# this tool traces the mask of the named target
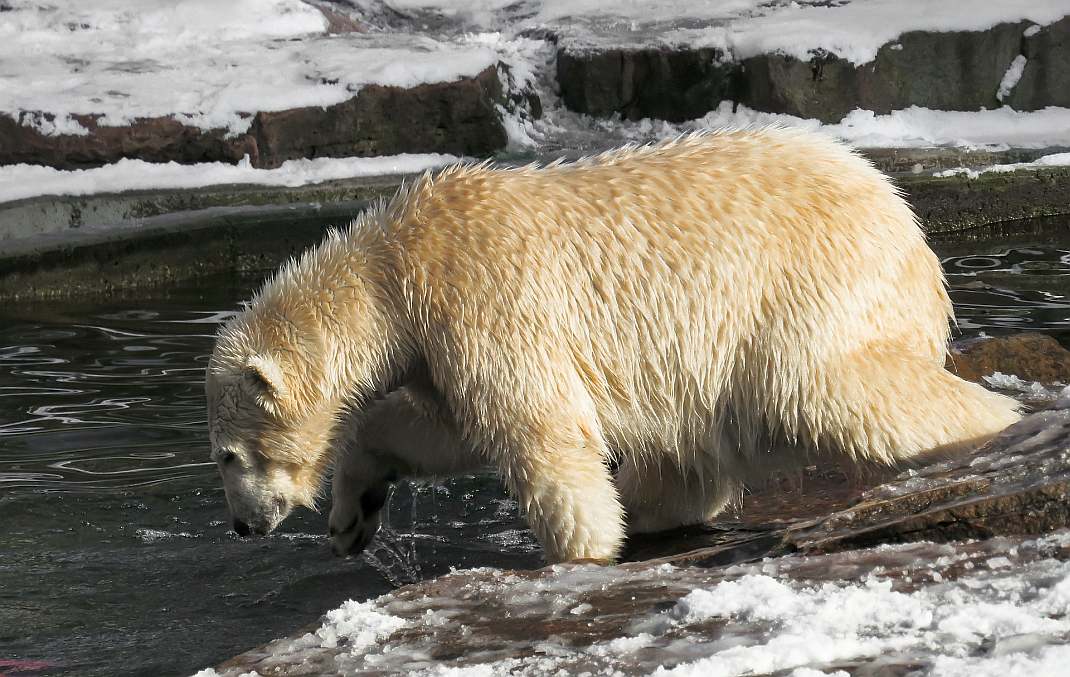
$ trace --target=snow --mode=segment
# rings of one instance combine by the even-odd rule
[[[932,677],[1007,677],[1011,675],[1030,675],[1034,677],[1056,677],[1066,674],[1067,665],[1070,661],[1070,645],[1046,647],[1035,656],[1020,652],[986,658],[947,656],[940,657],[935,663],[930,673]]]
[[[972,0],[855,0],[845,3],[795,3],[771,7],[756,16],[743,16],[721,25],[699,29],[684,29],[667,34],[666,42],[720,47],[738,60],[774,51],[808,61],[818,52],[833,54],[857,65],[865,64],[875,59],[880,46],[895,42],[901,35],[913,31],[982,31],[1000,23],[1011,23],[1027,20],[1043,26],[1054,22],[1066,15],[1068,10],[1065,0],[1009,0],[979,3]]]
[[[1022,113],[1009,108],[973,112],[939,111],[916,107],[881,115],[857,109],[835,125],[786,115],[759,112],[724,101],[718,108],[703,117],[680,125],[654,120],[631,122],[596,120],[559,110],[548,110],[543,119],[534,121],[514,116],[506,118],[507,128],[512,124],[511,147],[518,149],[583,143],[592,138],[604,143],[647,142],[671,137],[687,131],[770,124],[800,127],[825,133],[862,148],[955,146],[972,149],[1038,148],[1070,145],[1070,109],[1054,108]],[[245,184],[296,186],[332,180],[367,176],[416,173],[458,161],[458,157],[438,154],[408,154],[373,158],[326,158],[292,160],[273,170],[256,169],[247,164],[205,163],[199,164],[155,163],[126,159],[102,167],[83,170],[61,170],[35,165],[0,165],[0,203],[43,195],[80,195],[135,190],[195,188],[223,184]],[[937,172],[937,176],[965,175],[973,179],[985,172],[1004,172],[1070,164],[1070,152],[1043,156],[1034,162],[997,165],[978,170],[959,168]],[[492,42],[494,37],[479,37],[480,44]]]
[[[934,173],[938,177],[947,177],[959,175],[963,175],[973,180],[986,173],[1006,173],[1010,172],[1060,166],[1070,166],[1070,153],[1057,153],[1043,156],[1031,162],[1014,163],[993,165],[978,169],[962,167],[953,168]]]
[[[367,648],[375,645],[406,624],[404,620],[382,612],[376,608],[375,602],[367,602],[359,603],[351,600],[346,602],[340,607],[327,613],[324,623],[314,634],[320,645],[329,648],[338,647],[340,642],[344,637],[345,646],[350,653],[358,654]]]
[[[1022,393],[1035,400],[1054,401],[1060,397],[1062,392],[1059,388],[1051,389],[1039,382],[1024,380],[1014,375],[1004,374],[998,371],[982,377],[987,384],[995,388]]]
[[[625,44],[715,47],[724,50],[728,58],[743,59],[763,53],[778,52],[808,61],[817,53],[831,53],[859,65],[872,61],[881,47],[912,31],[984,31],[999,23],[1032,22],[1030,35],[1068,14],[1065,0],[1007,0],[979,3],[972,0],[852,0],[830,3],[825,0],[802,0],[798,2],[757,0],[698,0],[690,3],[677,0],[624,0],[614,3],[592,0],[390,0],[389,8],[409,15],[416,23],[429,13],[452,19],[465,29],[487,30],[509,25],[518,32],[534,28],[551,28],[567,38],[564,44],[573,51],[604,44]]]
[[[1007,0],[982,4],[966,0],[854,0],[842,3],[745,0],[703,0],[695,2],[629,0],[610,4],[597,0],[400,0],[361,3],[392,14],[420,11],[465,18],[465,26],[504,31],[472,35],[435,31],[416,16],[399,29],[372,25],[366,33],[326,34],[327,21],[317,8],[299,0],[236,0],[221,5],[211,0],[144,0],[101,0],[91,3],[42,4],[34,0],[11,0],[0,24],[0,79],[4,93],[0,111],[47,134],[83,134],[87,132],[71,115],[100,115],[100,125],[124,125],[139,117],[173,116],[198,128],[222,128],[235,135],[248,129],[253,112],[338,104],[371,84],[405,87],[471,76],[527,47],[523,31],[544,26],[578,36],[607,29],[613,39],[628,41],[636,35],[660,43],[720,46],[738,59],[773,50],[808,60],[817,51],[831,52],[860,65],[873,59],[879,47],[910,31],[981,30],[1001,22],[1031,21],[1033,27],[1046,26],[1069,12],[1065,0]],[[510,121],[510,136],[516,147],[530,146],[531,135],[521,121]],[[1009,91],[1020,68],[1011,67],[1003,85]],[[513,57],[509,64],[515,68],[524,61]]]
[[[809,59],[814,49],[829,51],[860,64],[873,57],[878,47],[911,30],[978,30],[1006,21],[1029,21],[1028,36],[1069,12],[1065,0],[1006,0],[986,4],[963,0],[850,0],[845,2],[738,0],[677,1],[519,0],[371,0],[331,6],[366,18],[368,32],[328,36],[323,13],[302,0],[235,0],[222,6],[210,0],[99,0],[93,3],[41,3],[34,0],[10,0],[0,22],[0,111],[45,134],[88,134],[73,115],[99,115],[98,125],[122,125],[142,117],[173,116],[188,125],[236,134],[248,130],[254,112],[339,104],[370,84],[404,87],[474,75],[497,62],[509,66],[500,73],[508,92],[538,92],[545,116],[537,121],[519,106],[500,107],[510,151],[547,156],[559,151],[656,140],[691,130],[731,126],[779,124],[817,129],[862,148],[949,146],[992,149],[1070,146],[1070,108],[1020,112],[1008,108],[954,113],[914,107],[881,115],[857,109],[835,124],[758,112],[726,102],[704,117],[682,124],[598,120],[564,110],[552,81],[556,47],[548,41],[529,37],[529,28],[549,27],[565,36],[562,45],[577,45],[592,35],[615,41],[644,40],[658,43],[718,44],[737,59],[770,49]],[[65,173],[24,165],[0,168],[0,202],[47,194],[75,195],[131,189],[192,188],[225,182],[290,186],[352,176],[419,171],[453,160],[438,156],[401,156],[376,160],[343,159],[288,163],[278,170],[254,170],[246,165],[154,165],[128,160],[97,169]],[[1009,68],[999,91],[1009,93],[1026,65],[1021,56]],[[429,13],[449,18],[453,25],[426,20]],[[984,171],[1012,171],[1007,164]]]
[[[910,643],[903,635],[934,624],[934,606],[922,597],[893,591],[890,581],[869,580],[859,585],[826,584],[811,588],[795,588],[788,583],[766,575],[748,575],[738,580],[721,583],[709,589],[697,589],[679,601],[671,613],[686,625],[721,618],[739,622],[770,624],[778,629],[768,642],[730,648],[707,658],[669,670],[658,670],[655,675],[733,675],[771,672],[880,654],[885,651],[905,649]]]
[[[615,123],[624,138],[632,141],[647,138],[665,138],[696,129],[772,125],[799,127],[829,134],[860,148],[905,147],[913,148],[947,146],[971,149],[1044,148],[1054,146],[1070,146],[1070,109],[1051,107],[1036,111],[1020,112],[1008,107],[976,111],[940,111],[915,106],[885,114],[857,109],[848,114],[838,123],[824,124],[814,119],[804,119],[789,115],[760,112],[729,102],[722,102],[717,108],[701,118],[677,125],[655,120],[645,120],[629,123]],[[1045,162],[1054,163],[1056,157]]]
[[[1018,83],[1023,73],[1028,60],[1026,56],[1020,54],[1015,57],[1002,78],[997,92],[995,97],[1001,102],[1012,93],[1013,89]]]
[[[969,148],[1044,147],[1055,145],[1070,145],[1070,109],[1052,108],[1029,112],[1020,112],[1007,108],[966,112],[960,111],[941,111],[914,106],[882,115],[864,110],[854,110],[838,123],[824,126],[826,131],[859,147],[913,147],[956,146]],[[804,124],[814,125],[812,120]]]
[[[464,27],[484,29],[500,27],[504,22],[513,22],[517,29],[549,27],[568,35],[570,49],[609,40],[719,47],[738,60],[766,52],[780,52],[808,61],[818,50],[837,55],[859,65],[873,60],[880,47],[911,31],[982,31],[1000,23],[1028,21],[1041,28],[1067,15],[1066,0],[1005,0],[979,3],[974,0],[852,0],[830,3],[825,0],[776,1],[758,0],[623,0],[612,3],[596,0],[390,0],[389,7],[419,19],[418,13],[432,13],[461,22]]]
[[[22,120],[45,133],[79,133],[80,125],[69,116],[101,114],[100,125],[126,125],[136,118],[172,116],[198,128],[226,128],[231,135],[246,131],[251,121],[250,113],[335,104],[351,98],[364,86],[372,84],[405,87],[475,75],[498,61],[495,50],[483,46],[441,41],[419,35],[325,34],[326,21],[317,8],[298,0],[235,0],[222,4],[209,0],[145,0],[99,0],[92,3],[62,3],[45,5],[34,0],[11,0],[0,24],[0,83],[4,93],[0,112],[16,118],[22,110],[55,115],[55,123],[36,116]]]
[[[266,649],[279,666],[311,660],[335,665],[340,674],[367,671],[445,676],[576,674],[578,665],[594,674],[648,674],[679,677],[730,677],[777,672],[802,677],[843,674],[837,666],[904,659],[926,674],[955,676],[1023,674],[1024,669],[1036,677],[1059,675],[1070,655],[1064,639],[1070,634],[1070,563],[1058,558],[1066,540],[1066,531],[1035,540],[996,544],[977,553],[954,544],[884,545],[869,551],[872,564],[852,574],[853,553],[814,557],[788,556],[711,571],[702,568],[559,566],[534,577],[486,569],[456,572],[431,595],[385,596],[366,602],[348,602],[326,616],[320,628],[297,639],[278,641]],[[617,635],[586,646],[552,636],[536,641],[495,637],[474,641],[466,661],[438,663],[430,659],[439,640],[468,623],[493,622],[493,615],[553,624],[555,618],[572,618],[576,599],[599,594],[622,600],[619,595],[660,588],[671,592],[676,601],[652,606],[641,604]],[[835,579],[808,579],[806,572],[836,573]],[[330,648],[335,657],[327,663],[317,648]]]
[[[291,187],[339,179],[373,176],[416,173],[459,161],[455,156],[439,154],[404,154],[369,158],[325,158],[290,160],[275,169],[258,169],[245,162],[234,165],[223,163],[206,163],[187,165],[175,163],[150,163],[139,160],[124,159],[103,167],[81,170],[58,170],[50,167],[24,164],[0,166],[0,203],[43,195],[82,195],[123,191],[194,188],[224,184],[250,184]]]
[[[637,635],[617,638],[601,644],[594,645],[587,650],[592,654],[602,656],[610,656],[622,654],[631,653],[648,646],[652,643],[654,639],[653,635],[646,633],[640,633]]]
[[[971,580],[952,584],[937,583],[910,593],[893,591],[891,581],[871,577],[856,584],[837,582],[802,586],[766,575],[751,575],[692,592],[679,601],[672,612],[684,623],[695,624],[723,617],[736,622],[767,624],[770,628],[767,641],[718,651],[715,655],[654,674],[678,676],[703,675],[709,676],[763,673],[913,650],[936,651],[940,659],[934,673],[958,674],[967,664],[974,673],[995,674],[1007,661],[1007,657],[961,659],[989,640],[1028,635],[1044,638],[1041,647],[1070,629],[1070,622],[1052,609],[1027,581],[979,574]],[[1056,656],[1065,656],[1065,647],[1045,647],[1032,660],[1040,666],[1057,664]],[[1063,586],[1070,580],[1070,564],[1054,564]]]

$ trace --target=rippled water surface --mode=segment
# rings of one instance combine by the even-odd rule
[[[208,464],[202,375],[216,327],[251,290],[253,280],[209,279],[166,293],[113,302],[27,306],[0,310],[0,674],[184,674],[291,631],[351,597],[368,598],[396,585],[445,572],[450,566],[530,567],[539,563],[539,554],[515,507],[487,476],[460,478],[438,486],[401,486],[390,501],[389,524],[367,557],[347,560],[331,557],[325,537],[325,516],[305,512],[291,517],[275,536],[243,542],[228,532],[222,491],[213,466]],[[969,334],[1039,329],[1070,340],[1070,251],[1050,244],[943,252],[962,331]]]
[[[252,285],[213,279],[168,294],[131,301],[82,305],[51,304],[0,311],[0,674],[166,675],[188,673],[301,626],[348,598],[380,594],[399,584],[442,573],[451,565],[531,566],[539,562],[535,543],[518,519],[516,508],[487,478],[461,478],[437,487],[401,487],[390,500],[389,527],[369,557],[346,560],[332,557],[325,536],[325,516],[305,512],[289,518],[279,533],[267,539],[241,541],[228,532],[223,494],[215,469],[208,461],[202,376],[217,325],[249,294]]]
[[[960,331],[967,336],[979,333],[997,334],[1027,330],[1043,331],[1057,337],[1065,346],[1070,346],[1070,248],[1049,244],[1024,244],[1015,246],[990,247],[978,253],[945,252],[942,259],[951,289]]]

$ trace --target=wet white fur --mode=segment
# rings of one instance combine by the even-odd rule
[[[643,531],[702,521],[714,516],[751,479],[812,449],[885,464],[980,443],[1019,418],[1013,402],[943,371],[951,308],[939,265],[908,206],[885,177],[851,150],[820,135],[774,128],[691,135],[654,146],[622,149],[575,163],[505,170],[463,165],[414,181],[388,204],[369,212],[281,271],[221,334],[209,371],[209,398],[254,369],[262,391],[254,396],[264,414],[252,422],[229,412],[225,424],[212,420],[216,437],[232,447],[253,446],[268,466],[285,464],[309,503],[333,452],[331,424],[351,408],[415,379],[452,421],[460,439],[494,465],[519,501],[550,560],[615,558],[627,528]],[[606,469],[610,454],[620,454],[616,479]]]

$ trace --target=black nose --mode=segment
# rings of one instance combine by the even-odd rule
[[[249,526],[244,522],[238,519],[234,519],[233,524],[233,528],[236,533],[241,537],[245,537],[249,535],[251,531]]]

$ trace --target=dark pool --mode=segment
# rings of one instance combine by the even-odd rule
[[[362,559],[334,559],[325,538],[325,515],[297,514],[269,539],[241,541],[228,532],[223,495],[207,450],[202,376],[217,325],[250,291],[252,284],[212,278],[168,293],[115,303],[53,304],[0,311],[0,674],[164,675],[189,673],[296,628],[350,597],[368,597],[457,566],[531,567],[539,562],[536,544],[518,519],[516,506],[485,478],[462,478],[437,487],[401,487],[389,504],[389,525],[374,551]]]
[[[0,309],[0,675],[73,674],[96,675],[187,674],[306,624],[347,598],[368,598],[401,584],[442,573],[452,566],[530,567],[539,564],[538,548],[518,517],[516,508],[487,476],[459,478],[439,486],[402,486],[390,500],[388,526],[368,556],[347,560],[332,558],[325,537],[325,516],[306,512],[291,517],[272,538],[242,541],[228,531],[223,496],[213,466],[208,463],[202,376],[214,331],[241,299],[248,298],[254,280],[207,279],[167,292],[91,304],[56,303]],[[1050,243],[943,251],[963,334],[1039,329],[1070,340],[1070,250]]]

